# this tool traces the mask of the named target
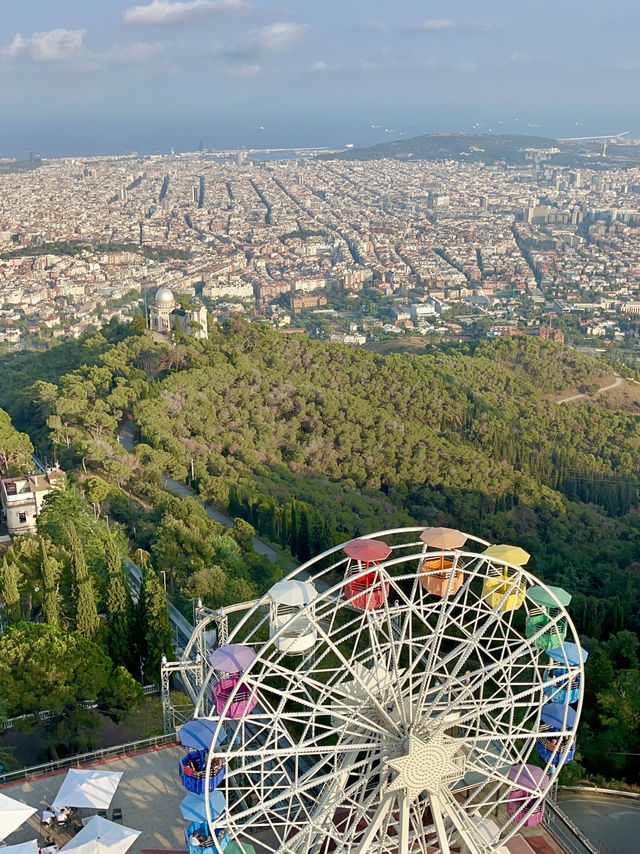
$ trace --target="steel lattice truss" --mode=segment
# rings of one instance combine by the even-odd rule
[[[498,606],[491,607],[483,593],[484,582],[496,576],[496,565],[474,552],[429,552],[429,558],[445,554],[464,579],[454,594],[451,580],[443,596],[430,595],[423,586],[425,550],[412,529],[374,534],[394,545],[390,558],[376,567],[376,585],[389,584],[385,604],[377,610],[358,610],[345,596],[345,556],[335,548],[291,574],[314,582],[319,596],[270,639],[268,598],[253,607],[234,630],[229,640],[254,646],[257,656],[237,687],[254,692],[259,702],[253,712],[240,719],[217,718],[228,737],[208,758],[222,758],[227,770],[223,785],[228,812],[214,824],[226,826],[231,838],[251,843],[257,850],[282,854],[325,854],[345,852],[447,852],[463,843],[474,852],[491,852],[513,835],[528,816],[522,812],[509,818],[504,807],[515,785],[507,776],[512,766],[530,761],[541,733],[540,709],[549,699],[543,677],[550,660],[534,641],[563,621],[568,627],[567,640],[579,643],[572,624],[561,605],[555,610],[552,623],[527,639],[525,621],[534,608],[526,596],[519,610],[501,609],[513,593],[541,582],[525,570],[508,564],[509,580]],[[303,656],[290,656],[278,651],[277,637],[297,627],[315,633],[315,645]],[[196,714],[206,714],[214,673],[205,682]],[[566,726],[567,696],[563,727],[543,735],[571,741],[576,731]],[[527,802],[527,813],[538,807],[545,794],[538,785]],[[566,668],[569,679],[583,678],[582,664]],[[553,756],[545,771],[552,772]]]

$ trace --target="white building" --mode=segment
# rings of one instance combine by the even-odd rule
[[[17,535],[36,532],[36,523],[45,498],[64,474],[61,470],[53,468],[43,473],[32,474],[15,478],[6,478],[0,479],[0,499],[3,515],[10,535]]]
[[[155,298],[149,309],[149,330],[169,335],[176,327],[182,334],[201,339],[208,339],[207,312],[205,306],[199,305],[192,309],[182,309],[175,299],[172,291],[165,287],[161,287],[155,294]]]

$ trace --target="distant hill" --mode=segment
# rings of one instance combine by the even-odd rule
[[[370,147],[349,149],[343,152],[318,155],[319,159],[334,159],[359,161],[387,158],[397,159],[454,160],[461,162],[482,162],[486,164],[501,162],[511,165],[527,165],[538,159],[558,165],[578,167],[603,168],[622,165],[636,165],[640,163],[638,149],[634,146],[610,146],[606,159],[601,159],[602,145],[597,143],[571,142],[562,142],[555,139],[530,135],[456,134],[426,134],[419,136],[375,145]]]
[[[42,165],[40,158],[35,158],[31,160],[18,160],[0,159],[0,174],[9,174],[18,172],[31,171]]]

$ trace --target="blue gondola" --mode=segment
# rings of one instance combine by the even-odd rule
[[[209,831],[209,824],[205,821],[197,821],[191,823],[185,832],[185,840],[189,854],[203,854],[203,849],[208,849],[214,846],[212,835]],[[218,846],[223,850],[227,847],[229,840],[227,831],[222,828],[214,828],[213,834],[216,838]],[[191,841],[196,836],[199,840],[197,845]]]
[[[580,674],[576,675],[569,681],[568,675],[566,680],[562,681],[560,677],[567,675],[567,667],[578,667],[580,663],[580,656],[585,663],[588,657],[588,652],[572,643],[565,643],[561,648],[547,651],[548,657],[558,666],[545,670],[543,677],[545,682],[554,682],[544,687],[544,694],[550,698],[551,702],[559,704],[566,704],[567,700],[572,704],[578,702],[581,693]]]
[[[545,763],[550,762],[554,767],[559,767],[572,761],[575,751],[575,745],[574,734],[567,735],[565,731],[574,729],[576,721],[576,712],[569,706],[563,706],[553,703],[547,703],[542,707],[541,716],[541,729],[546,733],[541,736],[536,743],[538,755]]]
[[[180,741],[189,751],[179,762],[179,771],[182,784],[187,791],[200,795],[204,793],[206,763],[217,725],[217,721],[206,719],[194,719],[183,726],[179,732]],[[217,768],[212,768],[209,784],[209,792],[213,791],[221,782],[225,774],[224,766]],[[216,741],[216,747],[226,739],[226,733],[221,730]]]
[[[207,819],[204,797],[190,793],[185,796],[180,805],[180,811],[184,820],[190,822],[201,822]],[[224,812],[226,807],[226,799],[222,791],[217,790],[209,795],[209,801],[211,816],[214,821],[220,817]]]

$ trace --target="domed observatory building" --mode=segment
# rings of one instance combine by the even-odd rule
[[[183,309],[176,300],[172,291],[165,287],[160,287],[156,293],[154,299],[149,308],[149,331],[170,335],[174,329],[178,329],[181,334],[203,339],[208,338],[207,315],[205,306],[199,305],[192,309]]]

